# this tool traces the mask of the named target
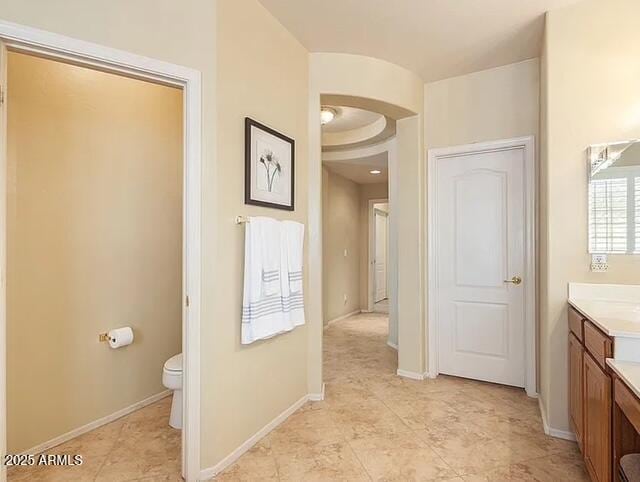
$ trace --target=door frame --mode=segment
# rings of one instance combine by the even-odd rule
[[[368,223],[368,263],[367,280],[368,284],[367,289],[367,312],[374,312],[374,300],[375,296],[374,292],[375,286],[375,270],[373,269],[375,242],[375,224],[374,205],[376,204],[389,202],[389,198],[380,198],[378,199],[370,199],[368,202],[368,211],[367,215]],[[388,259],[387,262],[387,270],[390,270],[390,264]]]
[[[438,201],[437,168],[439,160],[466,155],[512,150],[524,150],[524,174],[525,244],[524,251],[525,257],[523,278],[525,321],[525,389],[528,396],[537,398],[536,333],[536,230],[536,174],[535,139],[532,135],[512,139],[492,141],[451,147],[429,149],[427,159],[427,219],[425,236],[427,240],[426,255],[428,262],[428,280],[424,294],[428,302],[428,325],[425,344],[428,348],[428,376],[433,379],[439,374],[438,361],[438,275],[437,238],[436,233],[438,223],[437,214]]]
[[[385,235],[386,233],[385,246],[385,274],[387,281],[385,288],[386,295],[384,299],[388,299],[388,275],[389,265],[388,258],[389,218],[389,213],[374,207],[373,213],[374,225],[374,235],[373,242],[374,240],[373,261],[373,300],[375,306],[376,300],[375,302],[377,291],[377,273],[375,268],[376,260],[375,254],[377,250],[378,237],[375,223],[377,222],[376,215],[386,218],[386,228]]]
[[[181,88],[183,92],[183,254],[183,281],[182,348],[184,356],[183,383],[182,474],[188,482],[197,480],[200,473],[200,336],[201,296],[201,158],[202,152],[201,71],[45,31],[0,20],[0,85],[6,90],[6,60],[3,49],[47,58],[125,76]],[[6,455],[6,214],[6,140],[0,132],[0,243],[0,451]],[[0,467],[0,481],[6,481],[6,467]],[[6,108],[0,105],[0,115],[6,115]],[[0,130],[6,131],[6,122],[2,120]]]

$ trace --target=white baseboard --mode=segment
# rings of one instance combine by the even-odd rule
[[[310,393],[309,396],[309,400],[312,401],[323,401],[325,397],[325,383],[322,383],[321,393]]]
[[[112,422],[129,414],[156,402],[172,394],[173,390],[166,390],[157,394],[135,403],[125,408],[75,429],[48,441],[31,448],[23,452],[23,454],[36,455],[79,436]]]
[[[327,322],[324,326],[325,329],[329,326],[335,323],[343,320],[355,315],[359,314],[363,311],[359,309],[357,310],[356,310],[336,318],[331,320]]]
[[[557,438],[572,441],[576,441],[576,437],[574,433],[569,431],[560,430],[553,428],[548,425],[548,421],[542,398],[538,397],[540,411],[543,424],[544,433],[555,438]]]
[[[421,373],[408,371],[406,370],[398,369],[397,371],[397,375],[406,378],[417,380],[423,380],[427,377],[427,373]]]
[[[388,340],[387,343],[388,346],[396,350],[398,350],[398,345]]]
[[[229,455],[212,467],[201,470],[200,475],[198,480],[207,480],[211,479],[219,473],[231,465],[256,444],[260,440],[280,425],[290,416],[311,399],[312,395],[305,395],[284,411],[243,443]]]

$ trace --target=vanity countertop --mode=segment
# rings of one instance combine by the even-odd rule
[[[607,363],[611,368],[625,384],[629,389],[633,391],[636,396],[640,399],[640,363],[622,361],[611,359],[607,359]]]
[[[616,301],[570,298],[569,303],[586,318],[608,335],[614,337],[640,338],[640,299],[636,302],[626,301]]]

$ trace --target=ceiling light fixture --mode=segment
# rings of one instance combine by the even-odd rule
[[[322,106],[321,109],[320,115],[321,125],[324,125],[329,123],[334,120],[337,114],[336,110],[330,107],[326,107]]]
[[[369,173],[373,175],[377,175],[381,174],[381,171],[379,170],[370,170]]]

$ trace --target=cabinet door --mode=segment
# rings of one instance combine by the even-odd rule
[[[612,404],[611,379],[599,366],[586,351],[583,355],[583,380],[584,422],[583,433],[584,455],[587,468],[593,480],[597,482],[611,482],[611,410]]]
[[[570,415],[571,421],[579,447],[583,451],[583,391],[583,361],[584,349],[579,341],[572,332],[569,336],[570,368]]]

